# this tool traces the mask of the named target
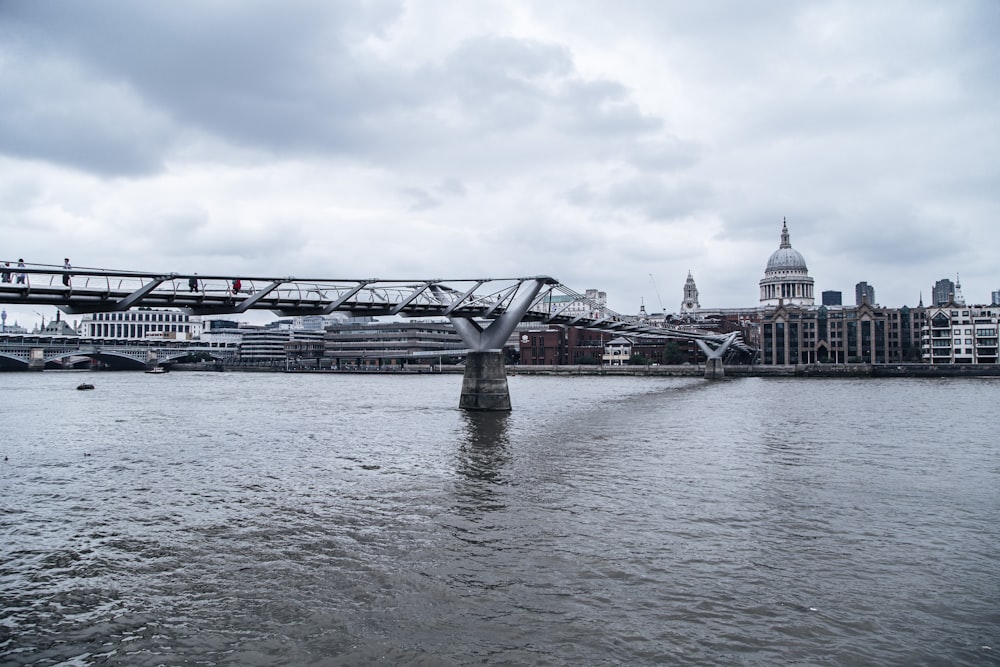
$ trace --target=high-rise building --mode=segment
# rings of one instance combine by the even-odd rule
[[[822,305],[827,306],[838,306],[842,305],[842,293],[839,291],[828,290],[822,292]]]
[[[858,282],[855,287],[856,295],[856,300],[855,305],[861,305],[864,303],[871,305],[875,305],[875,296],[874,287],[870,285],[865,281]]]
[[[954,298],[955,290],[955,283],[948,278],[937,280],[932,290],[932,305],[937,306],[950,304]]]
[[[1000,290],[996,290],[991,293],[992,297],[992,305],[1000,305]]]

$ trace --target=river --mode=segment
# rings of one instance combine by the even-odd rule
[[[178,372],[163,374],[50,372],[0,374],[0,665],[810,665],[1000,665],[1000,453],[996,427],[1000,379],[838,379],[748,378],[711,382],[699,378],[511,376],[512,413],[480,414],[458,411],[461,375],[308,375]],[[97,385],[93,392],[74,389],[84,379]]]

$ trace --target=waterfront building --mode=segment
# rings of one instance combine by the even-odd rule
[[[701,352],[693,340],[645,336],[622,336],[606,331],[589,330],[576,327],[536,327],[520,331],[519,363],[526,366],[549,365],[613,365],[628,364],[633,355],[640,355],[644,363],[656,364],[697,363]],[[704,327],[693,327],[703,332]]]
[[[360,367],[402,363],[432,364],[452,351],[458,356],[465,350],[465,345],[451,323],[411,320],[361,323],[349,322],[328,325],[324,334],[324,357],[335,367]]]
[[[276,366],[285,365],[289,359],[287,348],[291,345],[293,350],[297,349],[301,351],[302,347],[296,348],[294,343],[298,341],[323,341],[324,332],[275,328],[260,328],[244,330],[239,350],[239,359],[241,363],[254,366]]]
[[[760,281],[760,305],[765,306],[777,306],[782,303],[802,306],[814,304],[814,280],[809,276],[806,263],[802,255],[791,246],[786,220],[783,224],[779,249],[772,253],[767,263],[764,276]]]
[[[603,365],[614,366],[628,365],[632,354],[633,346],[632,340],[626,337],[620,336],[613,339],[606,344],[602,358]]]
[[[837,307],[807,307],[784,304],[761,313],[760,363],[767,365],[785,365],[823,363],[894,363],[920,361],[921,355],[921,333],[925,320],[925,308],[884,308],[865,303],[859,306]]]
[[[998,331],[1000,327],[1000,305],[966,307],[955,303],[929,308],[922,329],[922,355],[925,362],[939,364],[998,364]]]
[[[227,348],[238,348],[242,341],[243,335],[246,331],[259,328],[241,324],[235,320],[214,319],[203,321],[203,329],[199,340],[208,346]]]
[[[828,290],[822,292],[822,305],[827,306],[842,306],[842,293],[839,291]]]
[[[865,281],[861,281],[855,285],[855,304],[860,306],[865,303],[872,305],[876,305],[874,287],[870,285]]]
[[[84,315],[79,326],[81,335],[88,338],[98,338],[108,340],[154,339],[191,340],[200,338],[203,330],[202,317],[195,315],[189,315],[178,310],[165,309],[138,308],[124,311],[93,313]]]
[[[525,365],[534,365],[599,364],[604,354],[605,345],[614,337],[611,332],[583,329],[578,327],[546,326],[532,325],[519,331],[518,363]]]

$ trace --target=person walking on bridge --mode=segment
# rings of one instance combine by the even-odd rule
[[[71,275],[68,273],[64,273],[62,277],[62,281],[65,286],[71,286]],[[68,271],[72,268],[70,262],[69,258],[65,258],[63,268]]]
[[[16,280],[17,284],[26,284],[26,273],[20,272],[17,276]],[[20,269],[25,269],[25,264],[23,258],[19,258],[17,266]]]
[[[197,274],[196,274],[188,279],[189,292],[194,292],[198,291],[198,287],[199,287],[198,283]]]

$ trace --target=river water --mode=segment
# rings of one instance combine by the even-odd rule
[[[697,378],[512,377],[510,414],[473,414],[457,410],[461,376],[305,375],[175,372],[169,374],[44,372],[0,374],[0,665],[687,665],[691,664],[1000,665],[1000,454],[996,426],[1000,379],[737,379],[711,383]],[[74,390],[83,379],[97,385],[92,392]]]

